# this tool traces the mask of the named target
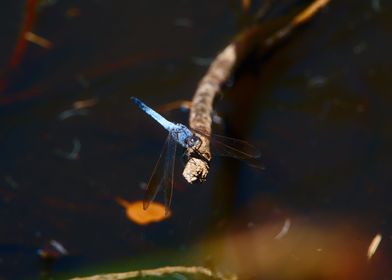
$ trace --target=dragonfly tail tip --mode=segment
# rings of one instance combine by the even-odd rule
[[[145,106],[142,101],[137,98],[133,96],[130,97],[131,102],[138,106],[140,108],[145,107]]]

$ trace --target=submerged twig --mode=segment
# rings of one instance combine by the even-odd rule
[[[79,159],[79,155],[81,148],[81,144],[79,140],[80,139],[74,138],[73,141],[73,146],[72,151],[68,153],[60,150],[55,150],[55,152],[57,155],[69,160],[75,160]]]
[[[266,39],[262,37],[264,30],[259,26],[250,28],[242,33],[220,53],[212,63],[207,72],[200,82],[193,97],[192,104],[190,111],[189,122],[190,127],[196,131],[201,131],[208,135],[211,133],[211,129],[213,106],[213,102],[216,96],[220,91],[222,86],[230,77],[236,66],[244,60],[250,53],[259,47],[265,53],[288,37],[294,29],[305,23],[331,0],[316,0],[291,20],[288,24]],[[185,166],[183,173],[184,178],[190,183],[199,183],[205,181],[208,174],[210,159],[211,161],[210,144],[208,138],[200,134],[196,134],[202,139],[202,144],[198,150],[199,155],[195,155],[192,149],[187,149],[188,160]]]
[[[72,280],[113,280],[128,279],[140,277],[165,276],[163,275],[170,274],[178,273],[187,274],[200,274],[214,279],[227,280],[234,280],[238,278],[235,275],[225,276],[220,273],[214,272],[204,267],[200,267],[194,266],[195,267],[174,266],[164,267],[153,269],[149,269],[134,271],[119,273],[115,273],[98,275],[87,277],[80,277],[69,279]]]
[[[85,115],[89,114],[87,108],[92,107],[96,105],[98,101],[94,98],[91,99],[81,100],[76,101],[73,103],[71,108],[64,111],[59,114],[58,119],[62,121],[70,117],[78,115]]]
[[[50,41],[32,32],[29,31],[24,34],[24,37],[26,40],[36,44],[44,48],[49,49],[53,47],[53,43]]]

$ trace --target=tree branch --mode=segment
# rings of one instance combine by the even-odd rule
[[[270,50],[288,37],[294,30],[308,21],[323,7],[328,4],[331,0],[316,0],[296,16],[286,25],[271,36],[263,40],[264,30],[259,26],[250,28],[242,33],[220,53],[217,56],[210,66],[207,72],[199,83],[193,98],[189,119],[189,124],[191,128],[197,131],[201,131],[209,135],[211,131],[213,104],[215,97],[220,91],[222,86],[230,77],[236,67],[254,50],[260,48],[264,54]],[[195,155],[192,149],[187,149],[188,160],[183,171],[183,177],[190,183],[201,183],[205,181],[208,174],[211,157],[209,138],[196,133],[202,139],[202,144],[198,151],[200,155]]]

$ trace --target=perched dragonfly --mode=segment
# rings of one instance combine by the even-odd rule
[[[167,137],[161,153],[148,183],[142,208],[147,209],[149,205],[155,198],[159,191],[163,188],[166,211],[168,211],[170,207],[173,191],[173,176],[174,170],[176,149],[178,144],[185,148],[190,148],[197,153],[202,141],[193,131],[186,126],[180,123],[174,123],[169,121],[135,97],[130,97],[131,101],[165,128],[169,133]],[[259,152],[256,148],[245,141],[218,135],[209,135],[199,131],[194,131],[204,136],[209,138],[212,147],[218,155],[231,157],[251,162],[260,156]]]

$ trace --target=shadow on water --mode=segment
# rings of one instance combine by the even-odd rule
[[[390,202],[392,178],[390,174],[392,130],[389,125],[390,83],[390,10],[387,1],[332,1],[330,6],[269,57],[247,63],[217,104],[219,113],[224,116],[224,126],[215,127],[221,133],[250,140],[261,148],[266,171],[260,172],[242,163],[227,159],[214,159],[208,182],[202,185],[187,185],[181,177],[181,160],[177,161],[173,214],[168,220],[146,226],[140,226],[128,220],[117,198],[135,201],[143,197],[142,183],[148,179],[167,134],[129,102],[128,96],[137,96],[153,107],[175,100],[190,98],[209,61],[240,29],[236,4],[232,1],[162,2],[136,1],[51,1],[17,0],[2,12],[0,66],[0,232],[0,279],[28,279],[74,275],[92,266],[103,272],[107,264],[117,263],[118,270],[173,264],[207,264],[223,270],[232,269],[247,279],[318,279],[386,279],[392,277],[389,261],[391,249]],[[51,42],[51,48],[25,41],[20,33],[29,30]],[[369,262],[365,257],[371,240],[378,232],[383,236],[379,250]],[[187,113],[176,111],[165,115],[172,120],[187,122]],[[284,223],[292,226],[279,243],[276,238]],[[53,244],[64,246],[64,252]]]

